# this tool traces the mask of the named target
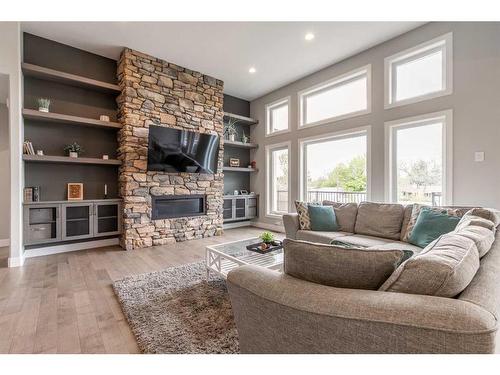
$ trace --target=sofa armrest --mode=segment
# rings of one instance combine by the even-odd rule
[[[227,282],[240,340],[240,347],[243,353],[487,353],[494,352],[496,327],[496,320],[493,315],[482,308],[471,303],[449,298],[363,290],[335,288],[300,280],[290,276],[255,266],[244,266],[229,272]]]
[[[286,237],[287,238],[292,239],[296,239],[296,234],[300,227],[298,216],[299,215],[295,213],[292,213],[288,214],[284,214],[283,217],[283,224],[285,229]]]

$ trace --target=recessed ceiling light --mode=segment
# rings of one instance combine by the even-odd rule
[[[305,36],[305,40],[308,41],[310,41],[314,39],[315,37],[316,36],[312,33],[307,33]]]
[[[249,69],[249,73],[253,74],[257,72],[256,71],[255,67],[250,67]]]

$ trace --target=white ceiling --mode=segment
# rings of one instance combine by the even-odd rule
[[[212,76],[225,81],[225,93],[249,100],[252,100],[318,70],[419,26],[423,22],[23,22],[24,31],[92,52],[110,58],[117,59],[123,47],[128,47]],[[303,38],[308,31],[316,34],[313,41],[308,42]],[[258,71],[254,74],[249,74],[248,69],[252,66]]]

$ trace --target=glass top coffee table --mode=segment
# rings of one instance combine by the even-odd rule
[[[228,272],[240,266],[250,264],[259,266],[274,270],[281,270],[283,263],[283,248],[269,253],[263,254],[248,250],[245,246],[260,242],[259,238],[255,237],[238,241],[208,246],[206,248],[206,260],[207,278],[212,271],[226,279]]]

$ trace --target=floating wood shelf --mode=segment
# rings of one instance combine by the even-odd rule
[[[259,170],[257,169],[241,167],[234,167],[224,166],[223,171],[241,172],[245,172],[249,173],[252,172],[256,172]]]
[[[121,160],[111,159],[106,160],[97,158],[85,158],[81,157],[75,158],[64,156],[52,156],[46,155],[42,156],[36,155],[27,155],[23,155],[23,160],[27,162],[55,163],[70,164],[80,164],[103,165],[121,165]]]
[[[83,126],[87,126],[99,128],[104,128],[119,129],[122,127],[120,123],[103,121],[99,120],[76,116],[54,113],[49,113],[41,112],[37,110],[29,109],[23,109],[22,113],[24,118],[36,121],[44,121],[56,123],[61,123],[73,125]]]
[[[224,140],[224,145],[226,146],[230,146],[239,148],[250,149],[254,149],[258,148],[258,145],[253,143],[245,143],[236,141]]]
[[[122,91],[118,85],[72,74],[28,63],[22,63],[22,70],[25,76],[29,76],[42,79],[66,84],[77,87],[85,88],[108,93],[118,94]]]
[[[230,119],[237,120],[237,125],[253,125],[258,124],[258,121],[252,118],[235,114],[229,113],[230,112],[225,112],[224,114],[224,118]]]

